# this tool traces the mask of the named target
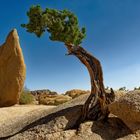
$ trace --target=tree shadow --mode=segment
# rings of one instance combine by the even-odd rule
[[[101,136],[103,138],[101,139],[108,140],[115,140],[122,137],[126,136],[133,133],[132,132],[127,126],[126,126],[122,120],[116,117],[111,117],[109,118],[107,119],[109,120],[102,122],[104,121],[100,121],[94,122],[91,129],[93,133],[95,133]]]

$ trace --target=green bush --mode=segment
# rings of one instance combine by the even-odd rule
[[[20,96],[19,103],[20,104],[29,104],[33,103],[34,99],[34,97],[30,92],[29,90],[25,89],[24,89],[21,94]]]
[[[126,91],[126,87],[122,87],[118,89],[120,90],[118,91]]]
[[[140,90],[140,87],[135,87],[134,90]]]

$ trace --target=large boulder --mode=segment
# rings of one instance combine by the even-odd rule
[[[65,95],[67,95],[73,98],[75,98],[81,95],[86,94],[90,94],[90,91],[88,89],[87,91],[78,89],[72,89],[74,90],[70,90],[65,93]]]
[[[116,101],[109,105],[110,112],[122,119],[129,127],[130,128],[134,131],[139,130],[140,128],[140,91],[131,91],[127,93],[123,96],[119,98]]]
[[[125,94],[129,91],[121,91],[117,90],[116,92],[115,90],[115,100],[117,100],[125,95],[127,95]]]
[[[25,78],[25,74],[26,70],[25,69],[25,65],[23,56],[19,41],[19,38],[16,29],[13,29],[9,34],[5,42],[0,48],[0,107],[6,106],[10,106],[15,104],[18,103],[20,94],[23,88]]]

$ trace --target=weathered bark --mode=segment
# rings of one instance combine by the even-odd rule
[[[83,107],[81,119],[81,121],[83,121],[87,119],[94,120],[104,120],[108,115],[109,114],[108,107],[107,105],[114,100],[114,93],[112,89],[111,90],[111,94],[107,94],[105,91],[103,80],[103,74],[101,65],[99,60],[89,53],[83,48],[79,46],[75,46],[70,44],[65,44],[68,50],[68,55],[74,55],[85,65],[88,70],[90,76],[91,86],[91,93],[89,97],[85,103],[85,104]]]

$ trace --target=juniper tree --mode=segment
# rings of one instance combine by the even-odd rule
[[[37,37],[41,37],[42,33],[49,32],[50,37],[49,35],[50,40],[55,41],[59,41],[64,43],[68,51],[67,55],[73,55],[77,57],[86,67],[88,70],[90,76],[91,86],[91,93],[83,106],[83,108],[81,112],[81,121],[84,121],[85,119],[96,120],[101,120],[107,118],[108,114],[109,114],[108,107],[107,105],[114,100],[114,93],[112,89],[110,94],[106,94],[103,82],[103,74],[101,65],[99,60],[89,53],[82,47],[81,48],[81,44],[83,40],[86,36],[86,31],[84,27],[80,28],[77,17],[71,12],[67,10],[59,10],[46,8],[44,11],[40,6],[36,5],[38,6],[32,6],[27,13],[28,19],[29,17],[29,22],[26,24],[22,24],[22,27],[26,28],[27,32],[34,33]]]

